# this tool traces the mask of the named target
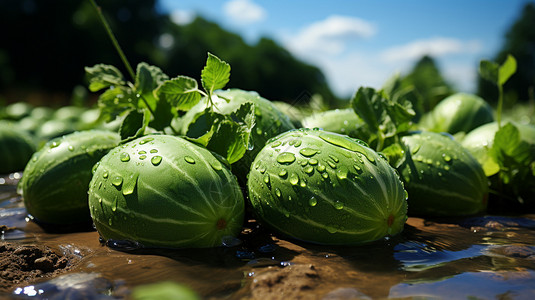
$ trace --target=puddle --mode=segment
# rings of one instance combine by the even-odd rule
[[[404,231],[400,236],[360,247],[325,247],[276,238],[252,220],[248,222],[239,238],[225,241],[226,246],[212,249],[154,250],[147,249],[133,250],[128,245],[114,244],[109,247],[100,243],[98,233],[92,230],[73,232],[47,232],[28,218],[21,199],[16,193],[16,185],[21,175],[0,176],[0,208],[1,244],[46,246],[59,254],[69,258],[69,267],[62,271],[47,274],[14,284],[9,287],[0,287],[0,298],[19,299],[23,296],[36,299],[54,298],[99,299],[124,299],[138,286],[167,281],[171,281],[188,286],[204,299],[387,299],[410,298],[445,299],[535,299],[535,216],[489,216],[448,219],[433,219],[409,218]]]

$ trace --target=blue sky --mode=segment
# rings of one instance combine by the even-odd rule
[[[348,97],[361,86],[379,88],[391,76],[397,72],[405,74],[423,54],[428,54],[434,57],[446,79],[459,91],[475,92],[478,62],[482,59],[492,59],[502,45],[505,33],[519,16],[527,0],[453,0],[445,1],[411,0],[400,1],[390,0],[296,1],[240,0],[179,0],[160,0],[161,10],[171,13],[177,23],[187,23],[197,14],[219,24],[226,29],[239,34],[249,43],[254,43],[262,36],[272,38],[287,49],[298,58],[318,66],[326,76],[332,89],[341,97]]]

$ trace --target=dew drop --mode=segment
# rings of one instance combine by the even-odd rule
[[[331,168],[336,169],[336,166],[332,161],[328,160],[327,163]]]
[[[266,171],[266,167],[261,165],[260,166],[258,169],[258,171],[262,174],[264,174]]]
[[[283,143],[279,141],[276,141],[272,143],[271,146],[273,148],[275,148],[281,145]]]
[[[308,202],[309,202],[309,205],[313,207],[317,205],[317,199],[315,197],[311,197]]]
[[[331,226],[327,226],[327,228],[326,228],[329,233],[333,234],[337,232],[338,231],[335,227]]]
[[[52,141],[50,148],[55,148],[59,146],[60,144],[60,142],[54,141],[53,143]]]
[[[299,183],[299,179],[297,175],[298,174],[292,173],[289,178],[290,183],[293,185],[297,185]]]
[[[416,154],[420,149],[421,145],[417,144],[419,145],[414,146],[411,150],[412,155],[413,154]]]
[[[303,169],[305,173],[309,174],[313,173],[313,169],[314,170],[313,166],[307,165],[309,166],[307,166]]]
[[[112,219],[110,218],[109,217],[108,222],[109,226],[112,226]]]
[[[296,140],[294,144],[294,147],[299,147],[302,143],[302,141],[300,140]]]
[[[123,178],[122,177],[117,175],[118,176],[114,176],[111,181],[112,184],[117,187],[121,186],[122,182],[123,182]]]
[[[334,162],[338,163],[339,161],[340,160],[336,157],[330,154],[328,155]]]
[[[318,164],[318,160],[313,158],[309,159],[308,163],[311,165],[316,165]]]
[[[104,176],[102,177],[106,179],[107,177],[108,179],[109,173],[106,171],[105,170],[102,176]]]
[[[306,187],[307,184],[305,180],[303,178],[300,182],[300,186],[302,187]]]
[[[320,164],[315,168],[319,171],[317,172],[320,172],[321,173],[325,171],[326,169],[326,167],[324,165]]]
[[[146,154],[146,152],[147,151],[142,150],[137,153],[141,155]]]
[[[275,188],[275,194],[278,196],[276,197],[281,197],[281,192],[279,188]]]
[[[277,157],[277,162],[281,164],[290,164],[294,162],[295,160],[296,159],[294,154],[290,152],[281,152]]]
[[[338,201],[337,200],[334,204],[335,209],[340,210],[344,208],[344,204],[342,202]]]
[[[68,150],[72,152],[73,150],[74,152],[74,146],[70,145],[68,146]]]
[[[222,164],[217,160],[213,161],[210,164],[214,170],[218,171],[222,170]]]
[[[263,133],[261,128],[259,127],[256,128],[256,132],[258,135],[262,135],[262,133]]]
[[[444,161],[449,162],[451,161],[451,157],[448,155],[444,153],[443,155],[442,153],[442,159],[443,157]]]
[[[128,153],[124,152],[123,151],[120,155],[120,160],[123,162],[128,162],[130,159],[130,157]]]
[[[157,166],[161,163],[162,159],[162,157],[158,155],[157,156],[153,156],[151,159],[151,163],[155,166]]]
[[[267,174],[264,174],[263,179],[264,183],[269,184],[270,180],[269,174],[265,173]]]
[[[313,156],[318,153],[319,150],[306,147],[308,148],[304,148],[300,149],[299,153],[304,156],[306,157],[310,157]]]
[[[155,139],[152,138],[150,137],[148,138],[143,139],[145,140],[140,141],[140,143],[138,144],[142,145],[147,143]]]
[[[152,154],[157,153],[158,153],[158,150],[156,149],[152,149],[151,148],[150,153],[154,153]]]
[[[326,179],[328,178],[328,173],[326,172],[324,173],[322,173],[322,177]]]
[[[341,166],[336,173],[337,177],[341,180],[345,179],[347,178],[348,170],[345,166]]]
[[[195,162],[194,158],[193,158],[189,156],[185,156],[184,159],[185,161],[191,164],[195,164]]]
[[[281,177],[283,177],[287,175],[287,171],[284,169],[282,169],[279,173],[278,175]]]

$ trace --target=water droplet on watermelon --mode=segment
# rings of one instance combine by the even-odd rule
[[[311,165],[316,165],[318,164],[318,160],[313,158],[309,159],[308,163]]]
[[[108,223],[111,227],[112,225],[112,220],[110,217],[108,220]]]
[[[311,166],[309,165],[305,167],[304,170],[305,173],[309,174],[313,173],[314,168]]]
[[[146,158],[147,156],[146,155],[142,155],[138,158],[141,160],[147,159]]]
[[[271,146],[273,148],[280,146],[282,143],[279,141],[275,141],[277,142],[273,142]]]
[[[340,210],[344,208],[344,204],[341,202],[337,200],[334,204],[335,209]]]
[[[313,207],[317,205],[317,200],[314,196],[310,198],[308,202],[310,206],[312,206]]]
[[[298,174],[292,173],[289,178],[290,183],[293,185],[297,185],[299,183],[299,179],[297,175]]]
[[[258,171],[262,174],[264,174],[266,170],[266,167],[262,165],[260,165],[260,168],[259,166]]]
[[[123,151],[120,155],[120,160],[123,162],[128,162],[130,159],[130,157],[128,153],[124,152]]]
[[[151,148],[150,153],[154,153],[152,154],[157,153],[158,153],[158,150],[156,149],[152,149]]]
[[[213,160],[210,164],[214,170],[218,171],[222,170],[222,166],[220,162],[216,160],[214,162]]]
[[[326,173],[322,173],[322,177],[326,179],[328,178],[328,173],[324,172]]]
[[[191,164],[195,164],[195,162],[194,158],[193,158],[189,156],[185,156],[184,159],[185,161]]]
[[[324,165],[320,164],[315,168],[319,171],[317,172],[320,172],[321,173],[325,171],[326,169],[326,167]]]
[[[155,166],[157,166],[161,163],[162,159],[162,157],[158,155],[157,156],[153,156],[151,159],[151,163]]]
[[[104,176],[102,177],[106,179],[107,177],[108,179],[109,173],[106,171],[105,170],[102,176]]]
[[[263,133],[261,128],[257,127],[256,129],[256,133],[259,135],[263,135],[261,134]]]
[[[118,176],[114,176],[111,181],[112,184],[117,187],[121,186],[122,182],[123,182],[123,178],[122,177],[117,175]]]
[[[141,155],[146,154],[146,152],[147,151],[142,150],[137,153]]]
[[[269,174],[266,173],[263,177],[263,181],[267,184],[269,184],[270,180]]]
[[[55,142],[52,142],[50,147],[53,148],[55,148],[59,146],[61,142],[53,141]]]
[[[331,168],[336,169],[336,166],[332,161],[328,160],[327,163]]]
[[[294,154],[289,152],[282,152],[284,153],[280,153],[277,157],[277,162],[281,164],[290,164],[294,162],[295,160],[296,159]]]
[[[154,139],[150,137],[148,138],[143,139],[145,140],[140,141],[140,143],[138,144],[142,145],[147,143],[153,140]]]
[[[287,171],[284,169],[282,169],[279,173],[278,175],[281,177],[283,177],[287,175]]]
[[[347,178],[348,170],[345,166],[341,166],[336,173],[337,177],[341,180],[345,179]]]
[[[331,225],[327,226],[327,228],[326,228],[329,233],[333,234],[337,232],[338,230],[333,226],[329,226]]]
[[[135,174],[133,174],[123,183],[122,192],[123,195],[128,195],[133,193],[135,189],[137,182],[137,181],[139,174],[137,173]]]
[[[444,161],[449,162],[451,161],[451,156],[448,155],[444,153],[443,155],[442,153],[442,159],[443,157]]]
[[[275,194],[278,196],[276,197],[281,197],[281,192],[279,188],[275,188]]]
[[[305,180],[303,178],[300,182],[300,186],[302,187],[306,187],[307,184]]]
[[[74,146],[70,145],[68,146],[68,150],[72,152],[73,150],[74,152]]]
[[[304,148],[300,149],[299,153],[304,156],[306,157],[310,157],[313,156],[319,152],[319,150],[306,147],[308,148]]]

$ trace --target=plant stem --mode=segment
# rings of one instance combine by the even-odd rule
[[[501,115],[503,107],[503,89],[502,85],[498,84],[498,100],[497,115],[497,119],[498,127],[500,130],[501,126]]]
[[[136,79],[135,74],[123,51],[118,42],[102,12],[101,8],[96,4],[95,0],[90,0],[98,15],[101,22],[106,29],[107,33],[120,57],[134,83]],[[155,117],[155,114],[145,98],[140,94],[141,99],[153,117]]]
[[[102,13],[101,8],[96,4],[95,0],[90,0],[90,1],[97,12],[98,15],[101,22],[105,28],[107,32],[107,33],[111,40],[126,68],[129,74],[135,82],[135,74],[125,55],[115,37],[110,27],[103,14]]]

